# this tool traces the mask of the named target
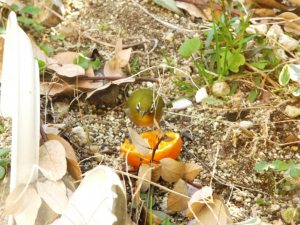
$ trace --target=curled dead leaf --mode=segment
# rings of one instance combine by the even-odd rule
[[[161,166],[162,164],[162,169],[161,176],[165,181],[170,182],[176,182],[183,177],[183,176],[185,172],[185,168],[184,164],[173,159],[169,158],[165,158],[161,160],[160,159]]]
[[[188,206],[188,198],[178,195],[174,193],[170,193],[169,198],[168,196],[167,206],[170,210],[175,211],[180,211],[185,210]],[[183,195],[188,196],[188,188],[186,182],[181,179],[180,178],[173,189],[173,191],[177,192]]]
[[[28,205],[29,201],[28,189],[25,190],[26,185],[24,184],[20,184],[22,185],[17,186],[9,195],[6,200],[5,209],[5,213],[7,216],[10,215],[23,211],[26,207]]]
[[[138,177],[140,177],[144,179],[151,180],[151,168],[149,164],[141,164],[141,166],[139,168]],[[141,189],[139,190],[142,192],[146,192],[150,186],[150,183],[146,181],[144,181],[140,179],[138,179],[137,182],[137,187]]]
[[[146,141],[133,129],[129,127],[128,128],[129,134],[131,139],[133,143],[133,144],[139,152],[140,154],[144,156],[148,155],[150,151],[150,147]]]
[[[199,173],[202,169],[202,167],[194,163],[186,163],[184,164],[185,166],[185,173],[183,177],[183,179],[187,181],[191,181],[194,180],[194,179]]]
[[[161,164],[157,164],[151,163],[153,164],[149,164],[151,165],[152,169],[151,181],[156,182],[158,181],[161,175],[161,171],[162,169]]]
[[[209,203],[212,198],[212,194],[213,192],[211,188],[211,187],[206,186],[194,193],[188,203],[188,208],[185,215],[191,219],[193,219],[196,214],[207,204]]]

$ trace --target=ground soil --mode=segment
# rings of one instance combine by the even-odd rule
[[[240,222],[253,217],[253,207],[257,215],[268,223],[282,218],[279,211],[293,205],[292,199],[299,196],[299,192],[295,191],[281,197],[273,192],[274,180],[281,180],[280,174],[271,172],[259,173],[254,170],[254,165],[263,160],[269,162],[276,160],[293,160],[298,164],[300,156],[298,151],[299,144],[287,145],[288,138],[297,141],[299,137],[299,120],[290,118],[285,115],[284,110],[287,104],[299,105],[298,100],[289,95],[279,94],[275,95],[267,91],[262,91],[260,97],[253,103],[249,103],[247,97],[252,87],[240,81],[240,87],[234,95],[224,99],[223,103],[212,105],[201,103],[196,103],[194,97],[189,98],[194,103],[191,107],[177,111],[172,110],[170,105],[166,106],[165,114],[160,124],[163,131],[173,131],[181,133],[183,142],[181,154],[177,159],[182,162],[192,162],[200,165],[204,168],[193,182],[203,186],[210,185],[211,180],[214,191],[222,198],[229,208],[235,222]],[[136,89],[154,87],[159,90],[166,103],[185,95],[173,91],[181,91],[170,81],[172,77],[171,73],[159,65],[165,65],[165,60],[161,52],[160,47],[168,57],[172,57],[176,68],[186,70],[191,67],[191,76],[195,79],[198,75],[192,63],[184,60],[178,53],[179,46],[187,39],[200,36],[206,38],[199,32],[189,32],[167,27],[145,13],[131,1],[99,1],[95,0],[89,1],[73,0],[64,3],[67,10],[66,23],[75,22],[81,24],[86,33],[98,40],[106,43],[115,44],[121,34],[124,44],[132,44],[145,40],[157,40],[158,44],[153,52],[147,56],[138,53],[132,54],[131,61],[138,58],[140,63],[137,72],[153,67],[142,74],[152,77],[161,76],[162,80],[161,84],[136,83],[114,88],[109,93],[110,98],[104,100],[103,96],[99,94],[87,101],[82,101],[80,108],[76,102],[71,106],[68,117],[72,119],[71,127],[84,126],[79,120],[83,117],[91,137],[91,146],[100,146],[100,152],[106,151],[110,154],[103,154],[101,160],[90,157],[94,154],[85,146],[73,145],[80,160],[82,170],[87,171],[99,164],[105,165],[118,169],[125,169],[126,165],[120,153],[120,146],[128,136],[127,125],[131,125],[124,112],[124,104],[129,94]],[[97,48],[104,60],[114,55],[114,49],[94,42],[82,36],[80,37],[67,37],[65,41],[54,41],[49,38],[45,43],[54,47],[54,54],[67,51],[76,51],[83,52],[90,49]],[[144,7],[157,18],[183,28],[191,30],[199,30],[202,24],[188,16],[181,17],[155,4],[151,1],[140,1],[139,4]],[[152,209],[166,212],[172,216],[172,221],[179,225],[182,221],[185,225],[189,220],[180,213],[175,213],[168,210],[165,205],[165,197],[169,195],[164,191],[157,189],[155,193],[156,203]],[[133,51],[147,52],[154,46],[152,41],[145,50],[145,45],[133,46]],[[53,101],[70,103],[75,96],[57,96]],[[241,129],[239,125],[240,121],[252,121],[253,127],[246,129]],[[7,183],[1,188],[2,204],[8,188]],[[260,206],[256,204],[256,199],[262,199],[271,205]],[[139,133],[153,128],[141,128],[135,127]],[[99,31],[97,27],[106,23],[108,27]],[[48,122],[54,122],[52,113]],[[55,122],[60,123],[61,119],[55,117]],[[173,40],[168,40],[168,36],[173,36]],[[172,189],[173,184],[165,184]],[[40,109],[43,114],[45,109]],[[72,133],[67,134],[72,138]],[[79,114],[79,108],[83,114]],[[0,134],[2,140],[4,134]]]

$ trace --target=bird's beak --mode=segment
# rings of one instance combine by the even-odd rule
[[[144,117],[144,116],[147,112],[145,110],[141,110],[142,118]]]

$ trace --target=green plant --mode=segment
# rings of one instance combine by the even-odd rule
[[[45,29],[45,27],[41,25],[35,20],[33,18],[29,18],[31,17],[31,15],[39,14],[41,10],[40,8],[36,7],[29,3],[27,3],[26,6],[19,11],[20,16],[17,17],[18,22],[20,22],[20,26],[24,28],[24,27],[28,27],[28,25],[29,25],[37,31]],[[18,10],[18,6],[14,5],[14,6],[10,7],[14,10]]]
[[[245,18],[241,12],[240,16],[232,18],[230,13],[226,13],[225,8],[231,9],[231,5],[226,5],[224,0],[222,0],[223,15],[219,18],[214,18],[212,13],[212,19],[213,25],[209,27],[210,31],[202,33],[207,36],[205,42],[198,38],[187,39],[179,48],[179,53],[186,59],[191,58],[198,72],[198,78],[194,78],[195,82],[190,82],[182,81],[174,72],[172,68],[170,71],[174,76],[172,82],[185,92],[195,94],[200,87],[202,87],[204,82],[210,89],[214,82],[218,82],[234,78],[229,76],[233,73],[238,73],[235,77],[242,77],[240,73],[246,61],[243,51],[247,48],[247,43],[252,39],[257,37],[257,34],[246,34],[245,31],[250,24],[251,14]],[[256,88],[251,95],[250,99],[254,101],[260,92]],[[239,84],[235,82],[235,86],[229,94],[233,94]],[[163,51],[164,57],[170,67],[170,62]],[[257,80],[257,85],[260,86],[260,81]],[[197,53],[201,57],[196,57]]]
[[[132,75],[133,74],[134,74],[138,72],[137,70],[140,66],[140,63],[138,58],[137,58],[133,60],[130,65]]]
[[[89,52],[85,52],[83,53],[79,53],[79,57],[74,59],[73,63],[80,66],[84,69],[87,69],[89,64],[90,65],[91,65],[93,69],[99,69],[99,68],[101,64],[100,60],[99,59],[98,57],[95,61],[93,61],[89,58],[84,56],[84,55]]]
[[[104,22],[100,23],[100,25],[98,27],[98,28],[100,31],[105,29],[109,29],[110,28],[106,22]]]
[[[3,178],[5,174],[5,170],[4,166],[5,166],[12,161],[11,160],[10,158],[3,158],[1,159],[0,160],[0,179],[2,179]],[[0,157],[2,157],[6,155],[10,152],[12,151],[8,149],[0,149]]]
[[[280,160],[276,160],[271,163],[268,163],[264,161],[262,161],[256,164],[254,168],[256,171],[261,172],[265,170],[266,171],[270,169],[280,171],[287,171],[291,178],[295,178],[300,177],[300,164],[294,164],[296,163],[292,161],[288,161],[288,163],[285,162]],[[295,189],[294,185],[289,182],[282,183],[287,179],[285,178],[283,178],[277,182],[275,180],[275,184],[274,187],[276,192],[276,186],[279,185],[281,186],[279,186],[282,190],[278,191],[280,192],[278,193],[283,195],[286,194],[287,191],[291,191]]]

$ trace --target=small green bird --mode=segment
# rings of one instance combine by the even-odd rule
[[[142,90],[138,90],[131,94],[131,95],[128,99],[126,105],[126,111],[125,109],[126,114],[131,121],[135,124],[139,126],[146,127],[153,126],[154,124],[154,117],[158,122],[162,117],[163,113],[163,109],[165,105],[163,99],[154,92],[152,90],[146,89],[140,89]]]

